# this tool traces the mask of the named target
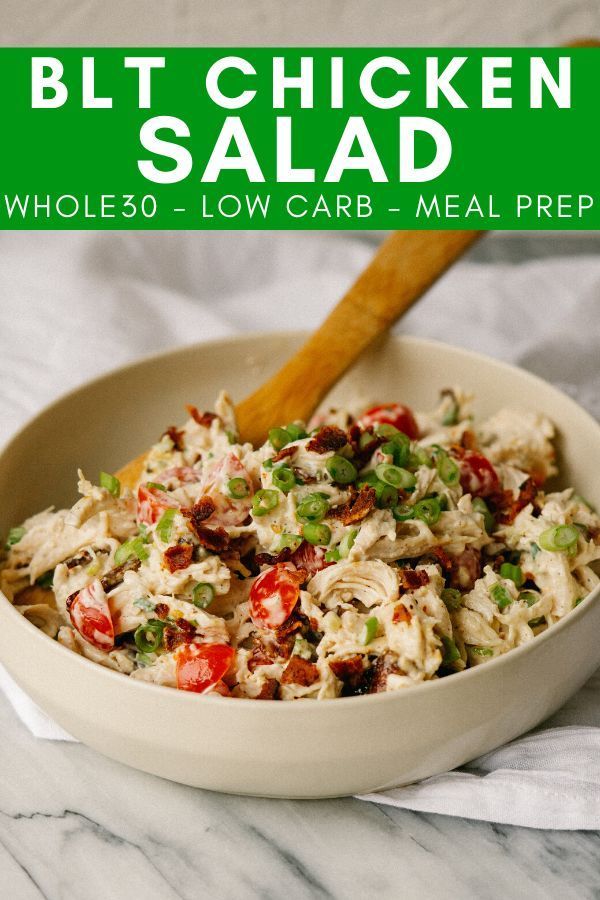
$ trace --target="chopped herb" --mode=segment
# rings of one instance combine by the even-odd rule
[[[490,594],[493,600],[501,612],[514,601],[509,591],[499,582],[490,587]]]
[[[371,617],[366,620],[361,636],[361,643],[364,645],[369,645],[375,637],[377,633],[379,622],[376,617]]]
[[[518,599],[526,602],[527,606],[531,607],[541,599],[541,595],[532,591],[525,591],[521,592]]]
[[[100,486],[108,491],[112,495],[117,498],[120,496],[121,486],[119,479],[114,475],[101,471],[99,475],[99,480]]]
[[[447,608],[451,612],[458,610],[462,604],[462,595],[459,590],[452,588],[444,588],[441,593],[441,597]]]
[[[7,550],[11,547],[19,543],[26,533],[26,529],[22,526],[18,526],[16,527],[12,527],[9,531],[5,547]]]
[[[530,546],[530,554],[534,560],[540,551],[540,548],[537,543],[532,543]]]

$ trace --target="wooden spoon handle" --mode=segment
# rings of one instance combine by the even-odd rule
[[[269,380],[236,407],[236,412],[241,436],[256,446],[265,440],[268,429],[276,424],[285,424],[296,419],[307,420],[328,392],[373,340],[387,330],[459,256],[463,254],[483,232],[471,231],[399,231],[392,234],[382,245],[373,260],[319,328],[293,357]]]

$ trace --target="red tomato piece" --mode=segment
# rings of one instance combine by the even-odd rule
[[[373,407],[365,412],[360,418],[359,423],[364,429],[369,428],[379,424],[390,424],[408,436],[411,440],[415,440],[419,438],[419,430],[413,413],[411,409],[405,405],[394,403],[390,403]]]
[[[206,693],[217,684],[218,693],[223,693],[219,684],[229,668],[236,652],[231,646],[219,643],[191,643],[180,646],[176,654],[176,672],[178,689],[199,693]]]
[[[237,456],[233,453],[229,453],[209,472],[203,484],[203,494],[209,496],[215,504],[215,511],[206,522],[209,526],[217,525],[222,526],[234,526],[241,525],[250,513],[254,491],[251,477]],[[231,480],[239,478],[245,481],[248,492],[246,496],[237,498],[231,496],[228,485]]]
[[[457,460],[460,470],[460,481],[463,491],[473,496],[486,497],[498,492],[500,488],[500,480],[491,462],[483,455],[473,451],[466,451],[461,458]]]
[[[174,478],[183,483],[198,483],[201,479],[201,475],[199,471],[189,466],[183,466],[181,467],[173,467],[161,473],[161,477],[165,480],[172,478]]]
[[[279,563],[260,574],[252,586],[249,598],[251,618],[255,625],[264,628],[277,629],[289,618],[298,600],[299,594],[299,585],[304,577],[304,573],[300,574],[295,568],[286,563]]]
[[[149,525],[158,521],[166,509],[173,508],[179,508],[177,501],[166,493],[158,488],[142,485],[138,488],[137,507],[137,523]]]
[[[115,633],[109,606],[104,589],[98,578],[89,585],[78,592],[71,603],[69,609],[69,613],[73,626],[86,641],[98,649],[108,652],[114,648]]]

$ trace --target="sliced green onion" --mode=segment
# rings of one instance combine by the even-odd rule
[[[275,486],[285,493],[287,493],[295,487],[296,483],[296,479],[293,470],[286,466],[280,466],[273,469],[272,474],[272,481]]]
[[[359,447],[362,451],[371,444],[374,440],[374,436],[370,431],[366,431],[361,433],[359,440]]]
[[[397,506],[398,502],[398,491],[395,487],[378,480],[374,486],[376,495],[376,503],[379,508],[387,509]]]
[[[439,500],[435,497],[419,500],[414,507],[414,517],[420,519],[428,525],[433,525],[438,522],[441,514],[441,506]]]
[[[490,594],[493,600],[501,611],[511,604],[513,600],[512,596],[508,590],[502,584],[498,582],[490,588]]]
[[[394,517],[397,521],[406,521],[415,517],[414,510],[415,506],[404,503],[403,504],[399,504],[392,509],[392,513]]]
[[[126,562],[130,557],[135,556],[141,561],[147,560],[149,556],[149,552],[144,545],[144,540],[142,536],[138,536],[123,543],[116,551],[114,559],[115,565],[119,566]]]
[[[201,609],[207,608],[213,600],[215,596],[215,590],[212,584],[203,582],[205,583],[197,583],[194,587],[192,593],[192,601],[195,606]]]
[[[518,599],[526,602],[527,606],[531,607],[541,599],[541,595],[532,591],[525,591],[521,592]]]
[[[241,499],[248,496],[249,492],[249,487],[245,479],[241,477],[234,477],[228,481],[227,486],[228,491],[231,497],[235,499]]]
[[[268,439],[276,451],[279,451],[289,443],[292,438],[286,429],[280,427],[276,427],[269,430],[268,435]]]
[[[146,487],[155,489],[163,491],[167,491],[167,489],[165,485],[161,483],[150,481],[146,483]]]
[[[290,441],[296,441],[307,437],[307,434],[304,428],[299,425],[295,423],[289,423],[284,430],[288,433]]]
[[[358,529],[353,529],[353,530],[345,534],[338,546],[339,554],[341,558],[346,558],[354,545],[358,533]]]
[[[368,645],[376,636],[379,624],[377,617],[369,617],[365,623],[361,635],[361,643],[364,645]]]
[[[495,528],[495,519],[484,499],[476,496],[472,501],[472,506],[473,510],[479,513],[483,516],[484,526],[487,533],[492,533]]]
[[[325,562],[332,563],[338,562],[341,558],[338,548],[333,548],[325,553]]]
[[[229,430],[226,430],[225,433],[227,437],[229,445],[233,445],[235,444],[237,439],[237,435],[233,431]]]
[[[327,470],[331,476],[332,480],[340,484],[349,484],[357,478],[357,470],[351,461],[339,455],[335,455],[326,461],[326,466]]]
[[[406,469],[393,465],[383,463],[376,466],[375,471],[376,475],[381,481],[394,487],[406,490],[414,487],[416,483],[416,477]]]
[[[277,490],[261,489],[255,493],[253,500],[252,511],[255,516],[260,517],[265,515],[277,507],[279,503],[279,496]]]
[[[528,621],[529,628],[534,628],[546,623],[546,620],[544,616],[540,616]]]
[[[515,584],[517,588],[520,588],[524,582],[524,579],[521,567],[517,565],[513,565],[510,563],[503,563],[500,568],[500,577],[510,580]]]
[[[456,425],[458,420],[459,408],[458,404],[455,400],[443,417],[442,422],[442,426],[451,426]]]
[[[154,611],[156,604],[148,598],[142,597],[134,601],[132,605],[135,607],[148,612]]]
[[[170,539],[172,531],[174,517],[177,511],[176,509],[170,508],[164,511],[157,525],[156,531],[158,536],[163,543],[168,543]]]
[[[470,652],[476,655],[486,657],[490,657],[494,655],[493,649],[487,647],[471,645],[467,645]]]
[[[298,505],[296,512],[296,517],[299,521],[307,523],[320,522],[326,514],[329,508],[328,502],[320,493],[311,493],[304,498]]]
[[[294,552],[300,545],[303,539],[301,535],[288,533],[281,534],[278,546],[278,552],[288,548]]]
[[[377,435],[385,438],[389,440],[402,433],[397,428],[390,423],[384,423],[378,423],[374,426],[374,430]]]
[[[443,451],[438,454],[436,466],[439,476],[443,483],[450,487],[458,484],[460,479],[460,471],[458,466],[454,460],[450,458],[446,452]]]
[[[272,470],[274,465],[273,458],[267,458],[262,464],[263,468],[266,470]]]
[[[323,523],[309,522],[303,526],[303,536],[305,540],[314,545],[328,545],[331,540],[331,529]]]
[[[546,529],[539,537],[539,546],[543,549],[551,552],[568,551],[577,544],[579,533],[578,529],[573,525],[558,525]]]
[[[50,588],[53,586],[54,568],[46,572],[40,576],[35,580],[35,584],[40,587],[45,588]]]
[[[121,486],[119,479],[114,475],[101,471],[99,474],[99,482],[101,487],[105,489],[115,497],[117,498],[120,496]]]
[[[530,546],[530,551],[531,555],[534,560],[540,551],[540,547],[536,543],[532,543]]]
[[[429,468],[433,468],[433,461],[431,455],[425,447],[415,446],[414,450],[409,455],[407,463],[407,467],[410,469],[417,469],[422,466]]]
[[[371,470],[360,475],[357,484],[358,487],[361,488],[366,485],[375,487],[379,481],[374,471]]]
[[[150,620],[148,623],[138,626],[134,634],[134,640],[137,648],[143,654],[152,653],[161,648],[162,644],[164,628],[164,623],[159,620]]]
[[[444,588],[441,593],[441,597],[446,606],[449,611],[453,612],[459,609],[462,604],[462,595],[459,590],[452,588]]]
[[[22,526],[17,526],[11,528],[8,533],[5,548],[7,551],[11,547],[19,543],[26,533],[26,529]]]
[[[460,653],[454,641],[446,635],[442,635],[441,638],[444,649],[442,661],[442,666],[448,666],[460,659]]]
[[[380,450],[387,455],[391,455],[393,463],[398,466],[403,467],[407,465],[410,455],[410,440],[405,434],[398,432],[392,436],[392,438],[381,446]]]

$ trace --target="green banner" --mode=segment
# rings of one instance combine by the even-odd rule
[[[1,148],[0,229],[599,229],[600,199],[598,188],[600,120],[595,89],[600,82],[600,49],[457,49],[270,48],[266,49],[18,48],[0,50],[5,125]]]

